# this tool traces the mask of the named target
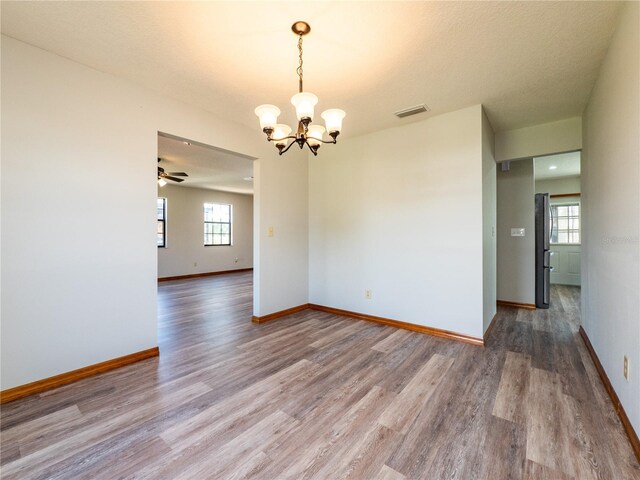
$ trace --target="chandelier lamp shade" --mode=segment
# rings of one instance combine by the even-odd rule
[[[291,102],[295,109],[298,122],[295,134],[290,126],[278,123],[278,117],[281,113],[280,109],[276,106],[268,104],[258,106],[255,110],[260,122],[260,126],[266,135],[269,142],[273,142],[281,155],[290,149],[292,145],[296,144],[302,149],[306,145],[315,156],[323,143],[337,144],[337,138],[342,129],[342,122],[346,114],[342,109],[329,109],[320,114],[326,125],[313,124],[316,105],[318,101],[318,97],[312,93],[303,91],[303,51],[302,47],[303,37],[310,32],[311,28],[306,22],[298,21],[291,26],[292,30],[298,37],[299,63],[297,74],[299,78],[299,92],[292,96]],[[322,139],[326,132],[331,140]]]

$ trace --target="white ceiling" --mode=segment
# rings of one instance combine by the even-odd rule
[[[299,2],[140,2],[118,1],[94,2],[61,2],[1,1],[2,33],[197,106],[256,129],[256,136],[263,136],[252,110],[261,103],[273,103],[281,107],[285,124],[295,119],[289,99],[297,90],[297,47],[289,26],[296,20],[307,20],[313,29],[304,42],[305,88],[320,97],[319,109],[338,107],[347,111],[343,135],[351,136],[399,125],[475,104],[483,103],[496,132],[581,115],[611,37],[621,6],[619,2]],[[423,102],[432,111],[400,120],[391,113]]]
[[[182,183],[167,181],[169,185],[188,187],[204,188],[244,194],[253,194],[253,180],[244,180],[253,177],[253,159],[203,144],[165,134],[158,134],[158,157],[162,159],[159,164],[167,173],[174,172],[186,172],[188,175]]]
[[[571,152],[567,153],[534,158],[534,175],[536,180],[556,178],[580,176],[580,152]]]

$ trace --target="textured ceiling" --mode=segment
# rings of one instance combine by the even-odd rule
[[[581,156],[580,152],[571,152],[562,154],[539,157],[534,158],[535,180],[580,176],[581,168]],[[549,168],[553,166],[557,168]]]
[[[213,147],[164,134],[158,134],[158,156],[162,161],[158,164],[168,172],[186,172],[188,176],[184,182],[177,184],[168,180],[168,184],[186,187],[204,188],[244,194],[253,194],[253,160],[249,158]]]
[[[252,110],[260,103],[275,103],[284,111],[283,122],[292,123],[294,116],[289,99],[297,90],[297,59],[296,38],[289,30],[294,20],[307,20],[313,29],[304,42],[305,88],[320,97],[319,109],[338,107],[347,111],[343,134],[350,136],[395,126],[479,103],[484,104],[495,131],[501,131],[581,115],[613,32],[621,4],[617,2],[246,2],[54,2],[2,1],[2,33],[109,73],[255,128],[257,137],[262,135]],[[400,120],[391,113],[423,102],[432,111]]]

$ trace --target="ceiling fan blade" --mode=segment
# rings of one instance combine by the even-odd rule
[[[188,175],[187,173],[183,172],[168,172],[169,175],[176,176],[182,176],[187,177]]]
[[[184,180],[185,179],[173,177],[169,175],[163,175],[163,178],[166,179],[171,180],[177,182],[183,182]]]

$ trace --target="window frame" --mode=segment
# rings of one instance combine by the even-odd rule
[[[232,232],[233,216],[233,204],[212,202],[204,202],[203,207],[203,242],[205,247],[229,247],[233,245],[233,236]],[[214,205],[228,208],[228,222],[217,220],[207,220],[206,214],[207,212],[207,205]],[[228,234],[224,233],[220,233],[217,235],[223,235],[228,236],[228,243],[211,243],[207,243],[207,236],[210,235],[213,242],[215,233],[214,232],[214,225],[228,225]],[[208,224],[212,225],[211,233],[207,232],[207,226]]]
[[[162,219],[157,219],[158,223],[162,223],[162,244],[157,244],[157,248],[166,248],[167,244],[167,197],[157,197],[157,201],[162,200]]]
[[[574,200],[575,201],[563,202],[555,202],[550,205],[553,217],[553,224],[556,230],[556,238],[558,238],[561,232],[567,232],[567,240],[569,240],[572,233],[577,233],[579,240],[578,242],[558,242],[550,241],[550,245],[571,246],[577,246],[581,245],[582,235],[581,229],[582,225],[582,215],[581,202]],[[578,219],[578,228],[573,228],[559,229],[559,219],[561,218],[558,214],[558,207],[570,207],[573,206],[578,206],[578,215],[563,215],[562,218],[566,218],[568,221],[568,228],[570,224],[569,219]]]

